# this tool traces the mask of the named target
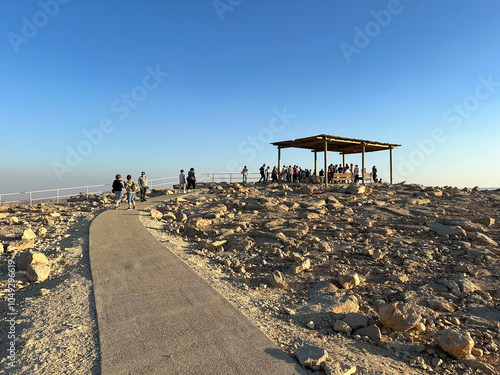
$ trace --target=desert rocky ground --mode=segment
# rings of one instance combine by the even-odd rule
[[[284,185],[262,185],[218,184],[197,194],[166,201],[142,218],[154,235],[201,274],[289,354],[313,353],[305,358],[305,367],[318,373],[348,374],[411,374],[430,373],[449,374],[496,373],[500,365],[500,287],[499,248],[500,192],[401,184],[362,186],[335,185],[326,192],[317,186],[296,184]]]
[[[141,219],[148,229],[169,249],[190,265],[287,352],[297,356],[311,374],[495,374],[500,366],[500,270],[499,266],[500,216],[500,191],[461,190],[450,187],[428,187],[404,184],[359,186],[335,185],[325,191],[316,185],[211,184],[194,194],[176,195],[145,212]],[[64,204],[0,208],[0,250],[2,258],[2,320],[0,324],[2,354],[0,372],[19,374],[99,373],[98,336],[88,257],[88,228],[93,216],[112,205],[110,195],[76,197]],[[9,261],[15,263],[16,365],[10,369],[7,358],[9,323]]]

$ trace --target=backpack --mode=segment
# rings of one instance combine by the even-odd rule
[[[138,191],[138,187],[136,183],[133,181],[131,181],[131,188],[132,192],[136,192]]]

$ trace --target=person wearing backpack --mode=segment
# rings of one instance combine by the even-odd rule
[[[115,209],[118,209],[120,205],[121,197],[124,186],[123,182],[121,180],[121,176],[122,175],[118,174],[114,177],[117,178],[113,181],[112,186],[112,191],[116,196],[116,200]]]
[[[135,201],[135,196],[138,190],[138,186],[132,179],[131,175],[127,175],[127,181],[125,185],[125,190],[126,188],[127,194],[128,210],[134,209],[136,208]]]
[[[188,171],[187,182],[187,189],[188,191],[191,187],[194,191],[196,187],[196,176],[194,168],[193,167]]]

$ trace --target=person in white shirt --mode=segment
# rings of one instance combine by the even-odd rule
[[[248,181],[248,171],[247,166],[244,166],[244,167],[241,173],[243,177],[243,183],[249,182]]]
[[[182,189],[183,193],[186,193],[186,177],[182,168],[180,171],[179,180],[179,184],[178,193],[182,193],[181,192]]]

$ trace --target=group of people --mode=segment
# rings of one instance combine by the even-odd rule
[[[140,191],[140,196],[141,202],[146,202],[146,193],[149,188],[149,184],[145,172],[142,171],[137,183],[134,180],[133,182],[131,174],[126,176],[127,181],[123,182],[121,179],[121,175],[117,174],[112,184],[112,191],[116,196],[116,200],[115,209],[119,208],[123,191],[125,189],[127,196],[128,210],[136,209],[135,200],[135,196],[138,191]]]
[[[138,192],[140,192],[140,202],[146,202],[146,194],[150,187],[145,172],[143,171],[138,179],[137,184],[134,180],[133,182],[131,174],[126,176],[126,182],[123,183],[121,174],[117,174],[112,184],[112,191],[116,197],[115,209],[119,208],[121,201],[121,199],[124,189],[127,195],[128,210],[136,209],[135,201],[135,197]],[[181,191],[185,193],[192,187],[193,191],[196,187],[196,176],[194,168],[190,168],[186,177],[182,168],[180,171],[178,192],[181,193]]]
[[[192,166],[188,172],[187,178],[184,173],[184,169],[180,169],[179,180],[178,193],[184,192],[182,193],[184,193],[191,188],[195,191],[196,185],[196,180],[197,180],[194,168]]]
[[[309,177],[315,175],[314,171],[307,169],[303,169],[297,165],[291,166],[284,165],[280,171],[275,165],[271,172],[269,167],[264,164],[259,168],[260,176],[258,183],[267,183],[271,176],[271,182],[303,182],[308,181]],[[356,182],[362,181],[365,171],[364,169],[361,174],[359,166],[352,163],[344,166],[340,164],[330,164],[327,171],[328,183],[334,182],[333,178],[335,173],[348,174],[353,174],[353,181]],[[370,176],[373,182],[378,183],[383,181],[377,177],[377,166],[373,166]],[[243,182],[248,182],[248,169],[245,165],[241,173],[243,177]],[[325,173],[322,168],[319,172],[319,177],[325,177]]]

